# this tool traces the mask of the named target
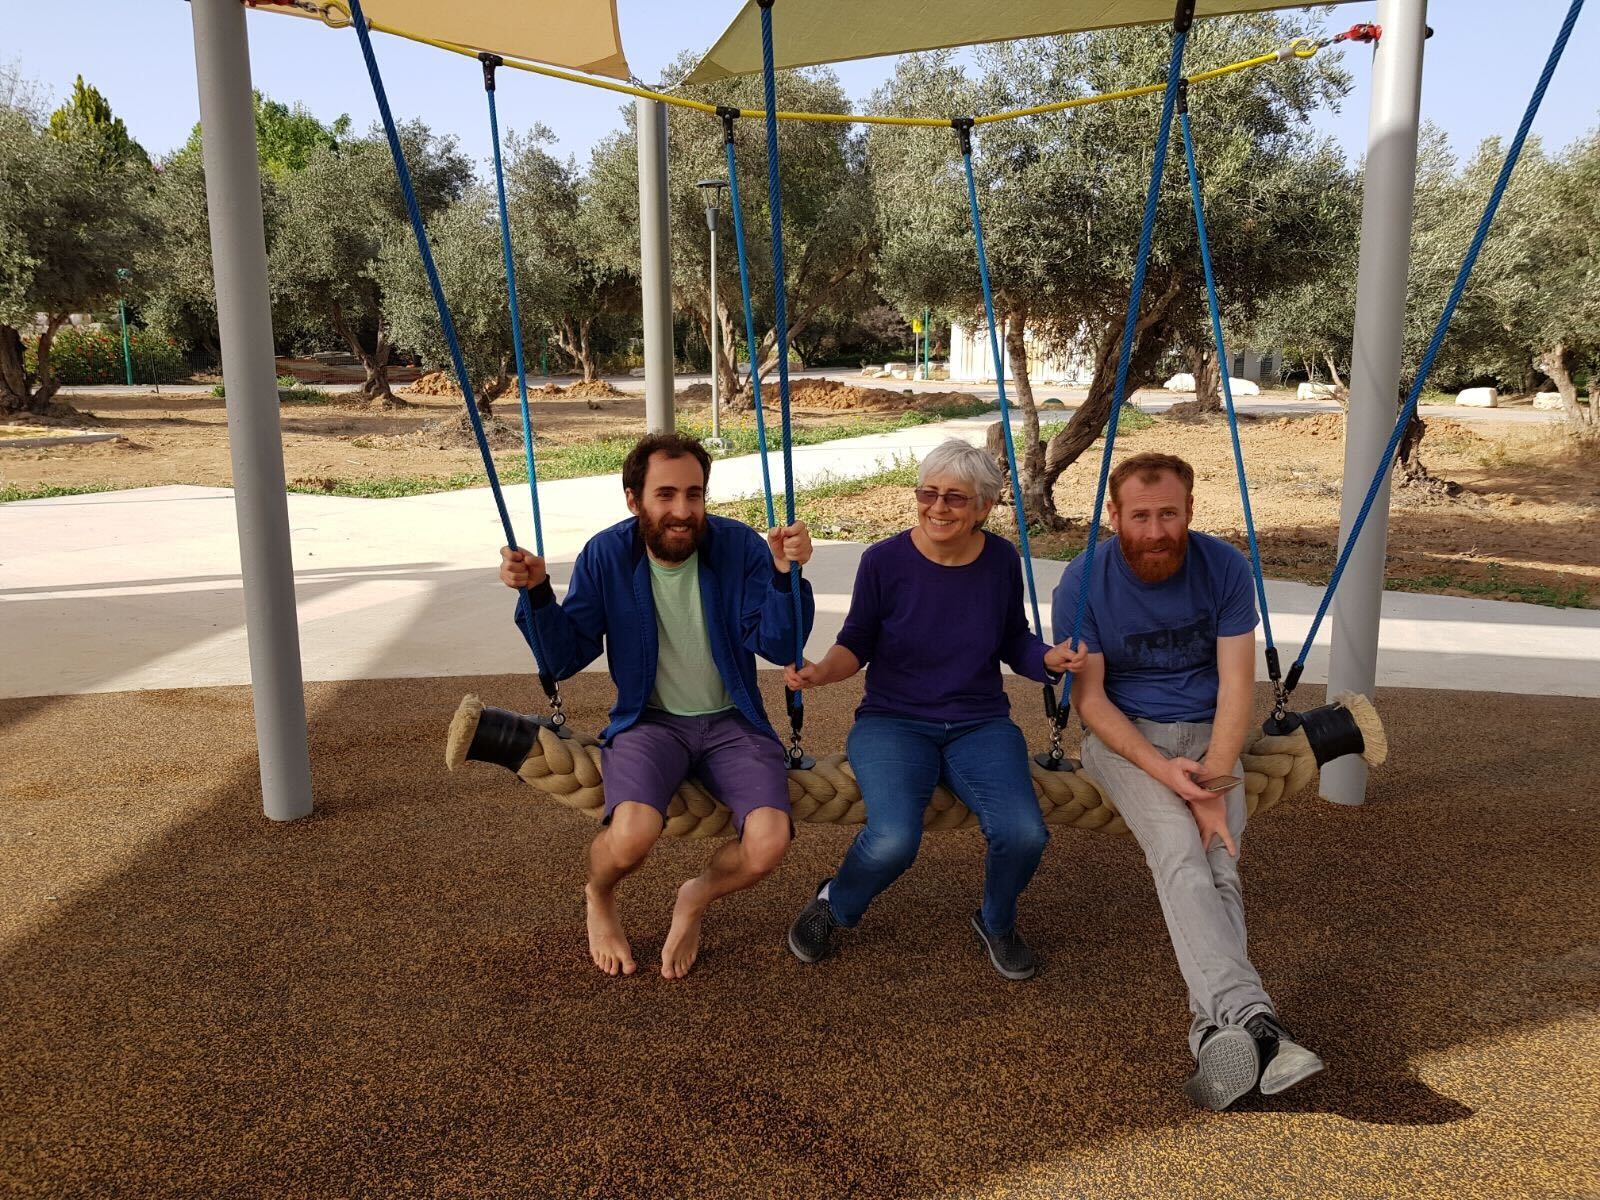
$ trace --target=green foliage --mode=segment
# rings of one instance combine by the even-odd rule
[[[336,150],[349,135],[351,120],[348,114],[342,114],[329,124],[322,123],[302,103],[284,104],[253,90],[252,100],[259,159],[264,173],[277,177],[304,170],[317,150]],[[198,162],[202,155],[203,138],[201,126],[196,123],[185,145],[176,157]]]
[[[150,204],[151,173],[141,162],[103,162],[98,144],[88,139],[54,137],[25,111],[0,108],[0,408],[43,409],[57,388],[47,353],[54,336],[71,312],[104,310],[125,289],[118,270],[134,265],[138,249],[156,235],[156,220]],[[46,314],[47,327],[40,335],[38,360],[33,371],[24,366],[22,336],[39,312]],[[139,288],[137,272],[130,285]]]
[[[897,457],[880,466],[880,470],[859,478],[826,479],[810,487],[797,490],[796,511],[798,519],[813,527],[821,527],[821,518],[814,506],[818,501],[844,496],[853,496],[877,487],[916,487],[918,479],[918,465],[913,458]],[[766,528],[765,501],[759,496],[707,505],[708,511],[739,520],[758,529]]]
[[[51,366],[56,379],[64,385],[125,384],[126,372],[120,329],[89,329],[69,326],[56,333],[51,349]],[[142,329],[129,328],[129,347],[135,383],[171,383],[187,378],[190,372],[181,350],[174,341]],[[28,371],[37,373],[37,338],[25,343],[25,366]]]
[[[99,493],[112,490],[118,490],[118,485],[101,484],[47,485],[28,487],[15,484],[0,483],[0,504],[28,500],[48,499],[69,496]]]
[[[301,385],[294,376],[277,376],[276,385],[280,404],[297,404],[316,405],[333,403],[336,399],[330,392],[313,386]],[[210,394],[213,398],[226,399],[226,389],[224,384],[218,384],[211,388]]]
[[[50,134],[60,140],[80,143],[88,154],[104,168],[138,165],[148,169],[152,165],[149,155],[130,134],[121,118],[114,116],[110,104],[97,88],[86,84],[82,76],[77,75],[71,98],[51,115],[48,126]]]

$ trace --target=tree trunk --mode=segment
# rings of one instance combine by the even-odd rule
[[[1426,422],[1418,415],[1414,413],[1400,441],[1395,469],[1395,480],[1399,487],[1429,492],[1440,496],[1451,497],[1459,495],[1463,490],[1461,484],[1435,476],[1423,463],[1420,457],[1420,446],[1426,432]],[[1403,407],[1404,397],[1403,391],[1398,401]]]
[[[60,386],[51,372],[50,355],[54,334],[67,319],[65,314],[51,314],[37,344],[37,369],[35,373],[27,372],[24,365],[24,349],[19,329],[0,323],[0,411],[46,415],[54,412],[70,414],[72,410],[66,405],[53,405],[52,401]]]
[[[1099,439],[1111,413],[1116,389],[1116,376],[1122,336],[1122,324],[1107,324],[1095,353],[1095,369],[1087,398],[1064,428],[1046,444],[1043,496],[1051,521],[1059,520],[1051,490],[1059,476]],[[1131,395],[1149,378],[1167,342],[1166,314],[1179,293],[1179,282],[1174,279],[1146,309],[1135,325],[1135,343],[1130,359],[1126,394]]]
[[[1065,523],[1055,511],[1045,477],[1045,454],[1041,441],[1037,410],[1028,369],[1025,335],[1026,313],[1014,311],[1005,315],[1004,346],[1012,368],[1014,398],[1023,418],[1018,459],[1023,514],[1019,513],[1017,523],[1020,529],[1024,512],[1031,526],[1038,525],[1051,529],[1064,527]],[[1001,461],[1001,470],[1008,471],[1008,464]],[[1012,432],[999,426],[1002,435]],[[1003,373],[1004,363],[996,369]]]
[[[718,360],[712,365],[717,374],[721,402],[731,411],[749,411],[753,409],[753,392],[741,392],[737,361],[739,343],[730,309],[719,300],[716,318],[720,328],[720,340]]]
[[[1576,386],[1572,376],[1573,354],[1570,348],[1559,342],[1539,352],[1533,360],[1533,366],[1550,378],[1555,385],[1561,398],[1564,414],[1570,423],[1581,428],[1589,424],[1593,418],[1593,404],[1587,418],[1578,401]],[[1593,398],[1593,382],[1591,378],[1591,402]]]
[[[557,345],[574,363],[584,383],[592,382],[596,375],[596,364],[591,350],[590,337],[593,318],[586,316],[576,320],[566,316],[554,327],[554,339]]]
[[[1324,351],[1324,359],[1329,370],[1333,388],[1332,397],[1347,414],[1349,398],[1348,390],[1338,371],[1335,361],[1330,353]]]
[[[1185,347],[1185,354],[1189,368],[1195,379],[1196,413],[1221,413],[1223,409],[1219,367],[1214,348],[1190,345]]]
[[[400,407],[405,403],[393,395],[388,376],[388,366],[391,350],[386,326],[380,316],[375,350],[368,351],[346,319],[341,303],[333,302],[330,314],[332,326],[344,339],[351,352],[363,366],[365,377],[360,394],[374,408]]]

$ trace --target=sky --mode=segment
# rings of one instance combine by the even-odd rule
[[[0,61],[17,67],[58,101],[69,94],[76,73],[100,88],[137,139],[156,157],[183,144],[198,116],[189,8],[183,0],[0,0]],[[1460,157],[1468,154],[1485,135],[1513,133],[1569,0],[1432,0],[1422,108],[1424,116],[1444,128]],[[377,118],[353,33],[261,11],[248,15],[254,85],[277,100],[302,103],[325,122],[347,112],[361,130]],[[400,117],[421,117],[438,131],[455,135],[473,160],[486,164],[490,150],[480,68],[475,61],[379,34],[375,42],[392,104]],[[515,71],[502,71],[498,87],[501,126],[520,129],[539,121],[556,132],[561,152],[586,161],[591,147],[623,122],[616,95]],[[624,47],[635,75],[653,82],[680,51],[708,49],[739,9],[741,0],[617,0]],[[1600,6],[1591,5],[1580,19],[1534,130],[1557,147],[1600,123],[1600,110],[1588,74],[1600,54]],[[1341,51],[1356,85],[1338,112],[1320,112],[1316,123],[1357,159],[1366,136],[1370,49],[1354,46]],[[893,71],[893,58],[839,64],[837,73],[858,107]],[[1332,9],[1326,18],[1331,28],[1375,19],[1376,3],[1366,0]]]

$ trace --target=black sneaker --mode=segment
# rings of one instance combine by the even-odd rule
[[[835,918],[829,902],[819,894],[809,902],[790,926],[787,937],[789,947],[794,955],[802,961],[809,964],[818,962],[831,952],[834,932],[842,927]],[[818,888],[818,893],[832,880],[825,880]]]
[[[1223,1111],[1245,1095],[1255,1086],[1260,1073],[1261,1057],[1257,1042],[1251,1033],[1239,1026],[1229,1026],[1211,1030],[1202,1041],[1197,1053],[1197,1069],[1182,1087],[1186,1096],[1197,1105],[1213,1111]]]
[[[1272,1015],[1263,1013],[1247,1020],[1244,1027],[1256,1041],[1262,1066],[1259,1083],[1262,1095],[1271,1095],[1285,1091],[1322,1071],[1326,1065],[1314,1052],[1296,1043]]]
[[[972,915],[971,924],[982,942],[995,969],[1005,978],[1015,981],[1027,980],[1035,974],[1037,969],[1037,960],[1034,953],[1014,927],[1009,933],[1001,936],[993,935],[987,930],[979,910]]]

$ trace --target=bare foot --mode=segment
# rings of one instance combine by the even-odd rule
[[[702,920],[707,907],[697,880],[690,880],[679,888],[668,935],[662,949],[662,976],[668,979],[680,979],[688,974],[698,955]]]
[[[617,910],[614,893],[598,894],[587,884],[585,890],[588,938],[591,957],[597,967],[609,975],[632,975],[636,970],[636,965]]]

